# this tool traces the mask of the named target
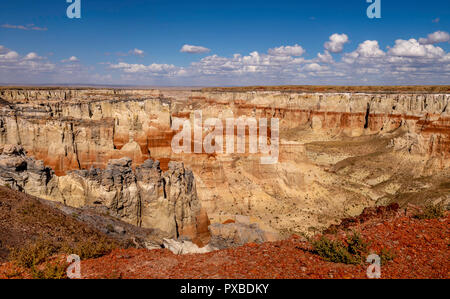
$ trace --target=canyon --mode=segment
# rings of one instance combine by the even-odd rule
[[[388,90],[314,91],[263,89],[159,89],[27,88],[4,87],[0,89],[0,142],[5,162],[2,173],[9,169],[20,172],[24,160],[38,170],[24,180],[11,172],[3,182],[32,195],[77,207],[86,206],[106,207],[109,213],[131,224],[159,229],[166,232],[169,238],[184,235],[207,242],[207,228],[211,222],[213,227],[224,222],[258,226],[264,236],[261,241],[283,238],[295,234],[313,234],[344,218],[360,214],[364,208],[397,203],[401,205],[439,203],[448,205],[450,198],[450,90],[429,91],[418,88],[404,91]],[[263,153],[194,153],[175,153],[170,145],[177,132],[171,128],[174,118],[186,119],[194,125],[194,111],[202,110],[203,118],[217,118],[224,121],[228,118],[279,118],[279,156],[276,164],[260,164]],[[10,157],[18,160],[12,166]],[[191,148],[196,146],[193,138]]]

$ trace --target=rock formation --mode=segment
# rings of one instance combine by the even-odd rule
[[[128,157],[109,161],[105,169],[76,170],[68,172],[66,176],[56,176],[51,168],[43,166],[43,162],[26,156],[22,147],[17,145],[7,145],[3,148],[0,158],[0,184],[16,189],[41,198],[57,201],[73,207],[92,207],[128,223],[141,227],[154,229],[161,232],[159,236],[169,238],[188,237],[198,244],[208,243],[208,219],[206,214],[202,209],[197,196],[194,178],[191,171],[185,169],[183,164],[178,162],[170,162],[168,171],[162,172],[159,166],[159,162],[148,160],[134,170],[132,168],[132,161]]]

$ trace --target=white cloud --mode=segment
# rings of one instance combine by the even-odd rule
[[[35,52],[31,52],[29,53],[22,59],[27,60],[36,60],[41,59],[40,55],[39,57]]]
[[[134,49],[129,52],[131,55],[142,56],[143,56],[145,52],[142,50],[136,48]]]
[[[25,25],[18,25],[4,24],[0,26],[0,27],[10,29],[28,30],[41,31],[46,31],[49,30],[45,27],[38,27],[33,24]]]
[[[308,64],[303,68],[305,71],[318,72],[323,71],[328,69],[328,67],[319,65],[320,64],[314,63],[310,63],[312,64]]]
[[[184,45],[183,45],[180,51],[180,52],[184,53],[197,54],[206,53],[210,52],[210,49],[206,48],[206,47],[190,45],[186,44]]]
[[[349,42],[348,37],[346,34],[340,34],[334,33],[336,34],[331,35],[329,39],[329,41],[324,44],[325,49],[332,53],[339,53],[343,51],[344,44],[345,44]]]
[[[304,54],[305,52],[305,50],[300,46],[296,44],[293,46],[281,46],[277,48],[273,48],[268,50],[268,52],[270,55],[277,56],[300,56]]]
[[[39,74],[51,71],[55,69],[55,65],[45,60],[34,52],[29,52],[26,56],[22,57],[15,51],[8,49],[3,46],[0,46],[0,73],[6,72],[8,75],[6,79],[17,74],[20,79],[31,74]]]
[[[419,43],[416,39],[402,40],[400,39],[395,41],[395,46],[389,50],[389,54],[394,56],[407,57],[427,57],[425,58],[441,57],[444,55],[444,51],[442,48],[431,45],[423,45]]]
[[[433,44],[437,43],[448,42],[450,39],[450,35],[448,32],[440,31],[436,31],[436,32],[429,34],[428,34],[427,38],[420,38],[419,41],[420,44],[425,44],[423,45],[429,44]]]
[[[18,53],[7,48],[1,45],[0,46],[0,63],[2,62],[6,62],[15,61],[19,58],[19,54]]]
[[[333,57],[331,55],[326,49],[324,52],[324,54],[318,53],[317,55],[317,59],[319,62],[326,63],[334,63]]]
[[[164,74],[174,74],[180,69],[173,65],[163,64],[156,64],[154,63],[150,65],[136,64],[130,64],[122,62],[121,62],[117,64],[110,64],[110,68],[113,69],[117,69],[122,70],[126,73],[141,73]]]
[[[355,51],[348,53],[344,54],[342,61],[346,63],[353,63],[362,61],[366,61],[371,59],[378,58],[385,56],[385,52],[382,51],[379,47],[378,41],[371,40],[367,40],[362,43],[358,45],[358,47]]]
[[[0,61],[14,61],[18,59],[19,58],[19,54],[17,52],[13,51],[9,51],[4,54],[1,54],[0,57]]]
[[[61,62],[66,63],[66,62],[70,62],[75,63],[73,62],[78,62],[79,60],[76,56],[72,56],[67,59],[62,60]]]
[[[365,57],[381,57],[385,55],[385,54],[379,47],[378,41],[374,41],[368,40],[359,45],[357,51],[360,56]]]

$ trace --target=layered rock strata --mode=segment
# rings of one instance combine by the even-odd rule
[[[186,169],[182,163],[170,162],[166,172],[161,171],[159,163],[152,160],[147,160],[133,171],[131,158],[123,158],[109,161],[105,169],[76,170],[69,171],[67,175],[58,177],[51,168],[44,166],[43,162],[27,156],[21,146],[8,145],[3,148],[0,158],[0,184],[16,189],[41,198],[57,201],[76,208],[90,207],[126,222],[140,227],[149,228],[159,231],[161,237],[171,238],[188,237],[198,243],[208,242],[208,217],[202,208],[197,196],[195,182],[192,172]]]

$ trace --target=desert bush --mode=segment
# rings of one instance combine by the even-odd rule
[[[348,238],[347,241],[347,248],[350,254],[361,257],[367,252],[367,244],[358,233],[353,233],[353,235]]]
[[[444,209],[443,205],[439,204],[434,205],[430,204],[425,207],[422,212],[415,215],[414,218],[422,220],[425,219],[436,219],[440,218],[444,216],[445,209]]]
[[[321,238],[313,243],[314,252],[326,260],[332,262],[339,263],[352,264],[356,264],[360,261],[357,262],[355,258],[350,254],[345,246],[341,242],[335,241],[330,240],[322,236]]]
[[[379,255],[381,263],[381,265],[385,265],[388,262],[394,259],[395,257],[395,255],[391,250],[383,248],[378,255]]]
[[[79,256],[82,260],[84,259],[97,258],[105,255],[110,253],[114,249],[119,248],[116,244],[105,239],[96,242],[86,241],[81,242],[74,246],[64,246],[63,252],[69,254],[75,254]]]
[[[48,262],[50,263],[45,264],[43,268],[42,269],[39,267],[35,266],[31,268],[31,272],[33,280],[34,279],[67,279],[67,265],[64,263],[52,262]]]
[[[354,233],[353,235],[348,238],[346,244],[343,242],[330,240],[322,236],[319,240],[312,242],[314,252],[326,260],[331,262],[349,264],[360,264],[362,260],[363,255],[367,252],[367,243],[363,241],[363,240],[359,234]]]
[[[23,247],[18,249],[12,249],[9,256],[10,261],[14,262],[16,265],[27,268],[32,268],[39,264],[43,262],[49,257],[57,253],[58,251],[58,247],[48,241],[43,240],[39,240],[33,243],[29,243]]]
[[[46,277],[55,278],[59,277],[63,267],[62,265],[46,265],[44,270],[40,270],[37,266],[43,263],[51,257],[57,254],[75,254],[81,257],[79,259],[87,259],[100,257],[109,253],[114,249],[118,247],[118,245],[110,241],[103,239],[96,241],[85,241],[72,245],[65,243],[52,242],[47,240],[40,239],[34,242],[31,242],[24,246],[18,249],[11,249],[9,257],[9,260],[18,266],[32,270],[33,276],[45,278]]]

